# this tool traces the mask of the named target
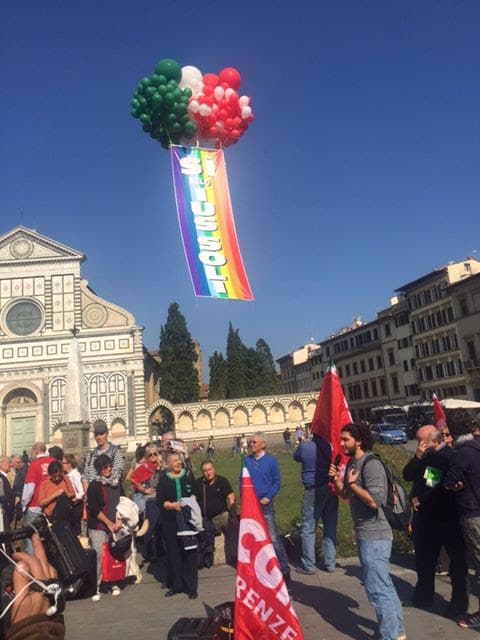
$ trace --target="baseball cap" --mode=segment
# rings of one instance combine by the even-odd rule
[[[94,436],[106,434],[108,433],[108,429],[106,425],[102,424],[96,424],[94,428]]]

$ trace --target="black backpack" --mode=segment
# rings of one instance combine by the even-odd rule
[[[365,465],[372,459],[378,460],[381,464],[385,472],[387,480],[387,499],[385,504],[381,505],[387,520],[393,530],[407,531],[410,525],[411,519],[411,504],[402,485],[397,479],[389,466],[384,464],[382,460],[376,454],[368,454],[362,466],[361,477],[363,487],[364,483],[363,473]]]

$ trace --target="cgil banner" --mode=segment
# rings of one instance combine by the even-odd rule
[[[222,151],[172,145],[171,150],[172,169],[177,210],[181,235],[195,296],[252,301],[253,297],[243,263],[238,244],[231,205],[224,155]]]

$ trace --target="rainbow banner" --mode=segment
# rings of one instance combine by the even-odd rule
[[[182,240],[195,296],[252,301],[253,297],[243,263],[238,244],[230,198],[224,156],[222,151],[171,145],[172,169],[177,210]]]

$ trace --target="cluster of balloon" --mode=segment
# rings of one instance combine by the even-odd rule
[[[182,69],[174,59],[162,59],[156,66],[154,72],[150,77],[146,77],[141,80],[134,93],[131,102],[132,111],[131,115],[139,120],[144,131],[154,139],[158,140],[164,149],[168,149],[171,143],[177,144],[184,140],[190,140],[196,135],[196,125],[189,116],[188,109],[188,104],[192,96],[192,89],[179,85],[182,75]]]
[[[179,86],[185,89],[190,89],[192,93],[188,106],[188,114],[197,126],[197,139],[200,144],[225,147],[237,142],[247,129],[249,124],[254,119],[249,97],[238,93],[241,81],[240,73],[233,67],[224,68],[219,74],[209,73],[203,75],[198,68],[191,66],[184,66]]]

